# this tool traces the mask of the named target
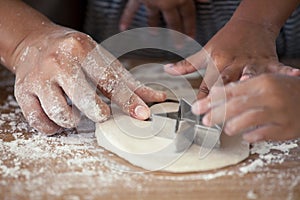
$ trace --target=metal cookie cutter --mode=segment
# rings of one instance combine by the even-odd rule
[[[163,127],[167,130],[163,132],[166,132],[170,134],[162,135],[161,134],[158,136],[174,139],[175,147],[176,152],[181,152],[189,148],[193,143],[202,147],[209,148],[216,148],[220,147],[220,135],[222,131],[221,127],[219,125],[215,125],[211,127],[208,127],[202,124],[202,119],[203,115],[197,116],[192,113],[191,108],[191,104],[184,99],[179,100],[179,108],[177,112],[161,113],[152,114],[153,127]]]

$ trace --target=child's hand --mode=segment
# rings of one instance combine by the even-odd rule
[[[277,57],[275,41],[277,35],[271,30],[269,28],[259,24],[243,20],[239,20],[235,19],[228,22],[204,47],[201,51],[184,60],[173,65],[166,65],[165,69],[168,73],[176,75],[190,73],[196,71],[197,69],[207,67],[207,71],[200,87],[198,98],[204,98],[208,94],[210,89],[220,77],[223,80],[224,84],[241,79],[242,80],[264,73],[269,72],[278,73],[296,76],[300,76],[300,72],[298,69],[294,69],[279,62]]]
[[[259,76],[248,80],[230,84],[224,87],[213,87],[209,95],[205,98],[196,102],[193,106],[193,112],[198,115],[206,113],[203,122],[206,125],[219,124],[225,122],[224,130],[227,135],[234,135],[244,133],[244,139],[250,142],[254,142],[262,140],[286,140],[300,137],[300,129],[299,116],[300,108],[299,104],[300,100],[300,78],[281,75],[269,74]]]
[[[164,93],[155,91],[134,80],[132,76],[122,66],[117,60],[100,46],[96,48],[97,44],[88,35],[54,25],[55,28],[44,30],[38,30],[28,36],[21,42],[13,55],[16,76],[15,91],[16,98],[26,118],[33,127],[42,132],[48,134],[52,134],[58,131],[62,127],[70,128],[75,127],[79,119],[79,115],[78,111],[69,105],[66,99],[67,95],[74,105],[88,117],[95,122],[101,122],[109,118],[110,114],[110,109],[99,97],[96,93],[96,89],[90,86],[94,84],[104,94],[115,102],[127,113],[136,118],[144,120],[148,118],[150,114],[149,108],[143,101],[162,101],[166,98]]]
[[[159,26],[160,18],[160,14],[161,12],[167,24],[168,28],[184,33],[193,38],[195,37],[196,27],[196,10],[194,0],[129,0],[126,6],[120,21],[120,30],[123,31],[127,29],[131,23],[135,15],[141,4],[143,4],[146,6],[148,17],[148,25],[151,27],[155,27]]]

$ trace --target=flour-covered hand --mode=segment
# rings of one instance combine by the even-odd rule
[[[42,132],[48,134],[56,133],[62,127],[71,128],[76,126],[79,120],[79,110],[89,118],[95,122],[101,122],[110,118],[110,108],[101,99],[96,93],[96,89],[98,89],[109,98],[121,107],[123,111],[138,119],[144,120],[148,118],[150,114],[149,109],[144,101],[163,101],[165,98],[165,94],[154,90],[145,86],[134,79],[128,71],[124,69],[121,63],[117,60],[108,52],[94,41],[88,35],[69,29],[51,24],[48,28],[36,31],[22,40],[13,55],[14,60],[13,64],[16,76],[15,91],[16,98],[26,118],[33,127]],[[67,100],[67,97],[72,101],[72,107]]]

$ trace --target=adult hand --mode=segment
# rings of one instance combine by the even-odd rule
[[[206,44],[202,50],[188,58],[175,64],[169,64],[165,66],[165,71],[174,75],[188,74],[202,68],[207,68],[204,78],[200,86],[198,97],[200,99],[207,96],[212,86],[219,80],[218,84],[226,84],[232,81],[243,80],[267,72],[277,73],[295,76],[300,76],[300,70],[287,66],[279,62],[276,51],[276,44],[275,46],[276,35],[272,30],[260,24],[240,19],[232,19]]]
[[[300,137],[300,124],[298,120],[300,109],[299,105],[300,97],[300,78],[282,75],[270,74],[265,75],[261,75],[257,77],[237,83],[231,83],[224,87],[213,87],[209,95],[205,98],[194,103],[192,110],[197,115],[206,113],[203,119],[203,123],[210,126],[214,124],[219,124],[225,122],[224,129],[225,133],[231,136],[243,133],[244,139],[250,142],[254,142],[262,140],[286,140]]]
[[[168,28],[181,32],[195,39],[196,25],[196,11],[195,4],[194,0],[163,0],[165,1],[157,0],[129,0],[123,12],[120,22],[120,30],[123,31],[127,29],[131,23],[137,11],[142,4],[144,4],[147,10],[148,18],[148,25],[151,27],[155,27],[159,26],[160,18],[160,13],[162,13],[164,19],[167,24]]]
[[[124,69],[121,63],[117,60],[88,36],[82,33],[59,26],[54,25],[47,28],[36,31],[26,37],[18,46],[13,55],[16,76],[15,91],[16,98],[23,112],[25,117],[33,127],[42,132],[48,134],[54,134],[62,127],[70,128],[75,127],[79,119],[78,109],[95,122],[101,122],[109,118],[110,114],[110,108],[101,99],[96,93],[96,87],[121,107],[123,111],[138,119],[144,120],[148,118],[150,114],[149,108],[143,101],[162,101],[166,98],[164,93],[155,91],[150,88],[146,87],[134,79],[129,72]],[[65,98],[68,97],[75,106],[70,106]],[[95,85],[94,89],[91,85]]]

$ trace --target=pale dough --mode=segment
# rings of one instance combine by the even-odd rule
[[[178,154],[174,149],[174,139],[166,136],[170,135],[168,127],[153,127],[151,121],[140,121],[132,118],[126,115],[117,108],[113,108],[113,118],[103,123],[96,124],[96,136],[99,145],[125,159],[134,165],[150,171],[154,171],[158,170],[176,173],[203,171],[215,169],[236,164],[240,162],[249,156],[249,144],[243,141],[241,136],[229,137],[224,134],[221,134],[221,147],[219,148],[207,149],[194,144],[184,152]],[[178,104],[172,103],[163,103],[161,104],[157,104],[152,107],[152,112],[167,112],[176,111],[178,108]]]

